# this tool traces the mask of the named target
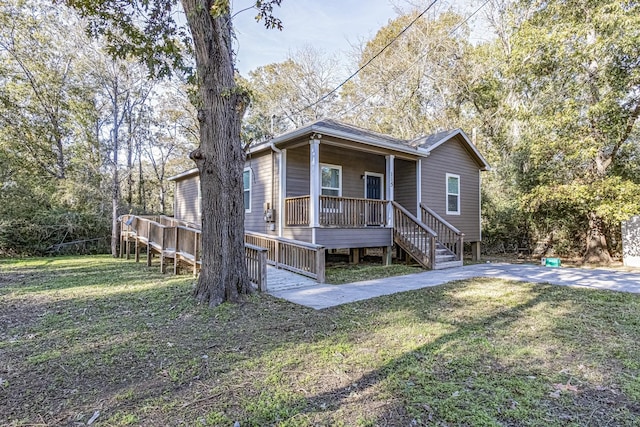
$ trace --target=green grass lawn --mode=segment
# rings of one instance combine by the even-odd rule
[[[243,426],[411,426],[627,426],[640,425],[640,296],[627,294],[484,279],[464,281],[429,289],[393,295],[319,311],[301,307],[266,295],[256,295],[237,305],[226,304],[214,309],[194,304],[191,295],[194,280],[189,276],[160,275],[157,266],[149,269],[142,264],[101,256],[0,261],[0,425],[84,425],[93,417],[93,425],[196,426],[200,425]]]
[[[387,277],[404,275],[424,272],[425,270],[418,266],[401,264],[393,264],[388,266],[377,264],[354,264],[342,263],[326,267],[326,278],[325,282],[328,284],[342,284],[368,280],[378,279]]]

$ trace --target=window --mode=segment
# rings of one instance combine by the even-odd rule
[[[245,168],[243,174],[243,190],[244,202],[245,212],[251,212],[251,180],[252,174],[250,168]]]
[[[446,213],[450,215],[460,215],[460,179],[459,175],[446,174]]]
[[[342,178],[342,167],[340,166],[325,164],[320,164],[321,174],[321,195],[340,197],[342,192],[341,190]]]

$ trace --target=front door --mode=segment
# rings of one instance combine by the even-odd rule
[[[365,198],[373,200],[384,200],[383,189],[383,175],[374,173],[365,173]],[[366,225],[384,225],[384,204],[376,202],[372,202],[370,203],[366,203],[366,208],[365,217],[367,222]]]

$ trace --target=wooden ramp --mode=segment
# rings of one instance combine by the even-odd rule
[[[324,281],[325,259],[325,251],[323,246],[256,233],[245,232],[245,256],[249,279],[261,292],[270,289],[286,289],[303,286]],[[182,267],[187,267],[196,276],[201,266],[202,245],[201,230],[188,223],[164,216],[139,216],[129,214],[119,217],[121,224],[120,246],[120,256],[129,259],[131,254],[131,244],[135,249],[135,261],[139,262],[141,249],[145,249],[148,267],[154,256],[159,255],[161,270],[165,274],[168,261],[172,263],[174,275]],[[269,269],[270,273],[267,275],[267,264],[277,266]]]
[[[282,269],[277,268],[273,266],[267,266],[267,292],[278,291],[310,286],[319,285],[314,279]]]

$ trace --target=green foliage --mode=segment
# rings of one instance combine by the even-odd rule
[[[467,39],[464,28],[452,31],[462,24],[463,18],[458,14],[446,11],[433,18],[422,17],[398,38],[394,39],[417,17],[418,11],[414,10],[391,21],[378,31],[376,35],[363,46],[358,62],[361,66],[373,61],[358,74],[357,78],[345,85],[341,95],[341,103],[344,119],[366,128],[404,138],[411,138],[438,130],[466,127],[464,110],[462,101],[469,79],[473,74],[469,66],[469,51],[471,47]],[[382,49],[395,39],[392,46],[381,53]]]
[[[483,189],[482,204],[482,234],[484,250],[489,253],[503,253],[508,252],[513,253],[520,248],[528,248],[532,245],[531,238],[531,231],[529,225],[528,216],[526,212],[522,210],[517,198],[511,197],[507,194],[499,192],[494,189],[489,188],[485,185]]]
[[[100,50],[101,43],[91,43],[82,33],[78,16],[61,4],[51,5],[45,2],[11,0],[0,5],[0,25],[7,30],[0,33],[0,240],[0,255],[41,254],[58,244],[87,239],[100,239],[98,247],[93,242],[90,251],[100,250],[104,245],[105,230],[110,219],[110,170],[113,151],[110,131],[113,123],[111,95],[118,90],[121,149],[121,159],[130,156],[126,168],[120,165],[122,194],[127,203],[126,210],[161,212],[167,192],[165,177],[190,167],[176,159],[179,155],[185,159],[186,134],[193,133],[193,119],[185,97],[180,98],[180,88],[164,85],[161,91],[163,98],[149,92],[160,82],[147,80],[144,68],[131,62],[115,62]],[[86,251],[88,247],[70,245],[64,249]],[[159,105],[152,110],[148,107],[153,102]]]
[[[95,38],[103,37],[106,42],[109,54],[118,59],[136,58],[147,66],[151,77],[162,77],[177,72],[190,74],[192,69],[186,54],[191,51],[191,39],[187,30],[177,24],[174,18],[178,0],[162,0],[131,2],[124,2],[117,0],[65,0],[65,3],[79,11],[83,17],[89,19],[88,34]]]
[[[110,232],[110,218],[101,217],[91,214],[59,210],[39,210],[32,216],[26,217],[20,216],[16,217],[0,216],[0,256],[29,255],[42,255],[48,253],[81,253],[92,252],[103,253],[107,247],[106,242]],[[85,243],[81,242],[76,245],[56,247],[60,243],[91,240],[93,241]]]
[[[273,14],[274,6],[280,7],[282,0],[255,0],[255,8],[257,9],[258,13],[255,18],[258,22],[262,20],[266,28],[282,30],[283,26],[282,21]]]
[[[485,146],[496,169],[495,176],[503,185],[488,192],[488,198],[498,207],[502,191],[508,191],[516,202],[510,205],[516,216],[527,220],[530,240],[551,239],[567,253],[585,253],[585,243],[602,232],[614,250],[619,249],[619,222],[640,210],[634,196],[640,183],[637,166],[639,133],[636,124],[640,110],[640,68],[638,64],[640,37],[640,5],[634,2],[575,0],[542,2],[535,0],[514,2],[493,21],[503,23],[501,37],[492,49],[481,47],[476,50],[476,59],[484,70],[482,79],[471,86],[470,98],[483,121],[482,136],[488,140]],[[603,230],[594,229],[596,223],[603,224]],[[516,226],[510,228],[514,234],[521,232]],[[496,228],[491,219],[489,228]],[[493,66],[487,65],[492,57]]]
[[[210,12],[211,16],[215,17],[219,17],[230,13],[230,2],[226,0],[214,0],[210,8]]]
[[[535,188],[521,199],[521,209],[529,214],[538,228],[539,234],[560,233],[565,235],[565,239],[558,239],[557,235],[554,240],[566,240],[565,245],[569,245],[574,250],[579,252],[582,248],[581,244],[586,240],[585,231],[589,226],[589,215],[594,212],[603,222],[604,227],[616,251],[621,251],[620,223],[634,215],[640,212],[640,184],[614,176],[588,184],[579,183],[563,184],[555,186],[539,186]]]

